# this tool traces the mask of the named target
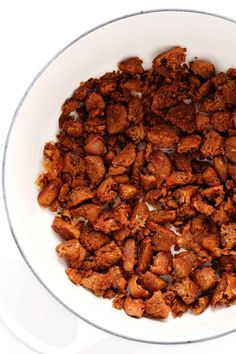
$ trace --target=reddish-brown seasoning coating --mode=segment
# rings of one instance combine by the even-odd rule
[[[62,240],[56,248],[57,254],[67,262],[66,275],[75,285],[82,286],[100,297],[113,300],[113,308],[124,309],[127,315],[137,318],[145,316],[161,320],[166,319],[171,312],[174,318],[182,316],[187,310],[198,316],[209,306],[229,306],[236,303],[236,97],[236,68],[231,68],[225,73],[217,73],[214,65],[206,60],[197,59],[185,64],[186,49],[178,46],[158,55],[153,60],[151,69],[144,69],[142,60],[136,56],[122,60],[118,65],[118,70],[105,74],[101,77],[83,82],[62,105],[57,141],[46,143],[43,151],[45,172],[37,178],[39,188],[38,201],[43,208],[47,208],[56,213],[51,228]]]

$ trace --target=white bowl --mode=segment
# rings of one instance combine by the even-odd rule
[[[144,61],[145,67],[150,67],[152,58],[158,53],[176,45],[185,46],[188,50],[188,61],[196,56],[214,62],[218,71],[236,66],[236,25],[234,21],[210,14],[189,11],[166,10],[162,11],[153,11],[131,15],[110,22],[92,30],[75,40],[53,58],[41,71],[27,90],[15,113],[6,144],[4,163],[4,194],[11,230],[17,244],[27,263],[34,273],[51,294],[76,315],[94,325],[109,332],[126,338],[155,343],[185,343],[213,338],[235,330],[236,306],[217,310],[208,310],[200,316],[186,314],[182,318],[159,321],[143,318],[139,320],[129,317],[122,311],[118,311],[112,308],[111,301],[99,299],[81,287],[77,287],[69,281],[64,271],[65,265],[56,255],[55,248],[59,241],[58,237],[51,231],[52,213],[41,209],[37,202],[37,191],[35,181],[42,168],[42,150],[45,142],[55,139],[61,104],[83,80],[100,75],[115,68],[120,59],[130,56],[140,56]]]

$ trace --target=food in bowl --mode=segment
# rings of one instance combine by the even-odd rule
[[[113,298],[113,307],[123,309],[128,315],[138,318],[146,316],[164,320],[171,313],[176,318],[189,310],[195,314],[200,314],[209,306],[230,306],[236,302],[236,207],[236,191],[234,185],[236,178],[236,69],[230,69],[225,73],[216,74],[214,65],[208,61],[197,59],[185,64],[186,50],[180,47],[176,47],[155,57],[150,70],[144,70],[141,59],[137,57],[127,58],[118,65],[119,70],[107,73],[98,79],[90,79],[80,85],[63,105],[59,123],[60,130],[56,142],[49,142],[44,146],[45,172],[37,180],[41,190],[37,198],[40,205],[57,213],[51,227],[64,241],[57,246],[58,255],[68,261],[67,275],[72,282],[94,292],[98,297]]]

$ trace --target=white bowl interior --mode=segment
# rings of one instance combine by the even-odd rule
[[[127,316],[123,311],[118,311],[112,308],[111,301],[99,299],[82,288],[76,287],[68,280],[64,271],[65,263],[58,259],[54,250],[59,241],[58,237],[51,231],[50,227],[53,217],[52,213],[41,209],[37,202],[37,190],[35,184],[36,177],[42,170],[42,150],[45,142],[55,139],[61,104],[83,80],[100,75],[108,71],[112,71],[120,60],[129,56],[140,56],[144,61],[145,67],[150,67],[152,58],[157,54],[175,45],[185,46],[188,50],[188,60],[196,56],[214,62],[218,71],[236,66],[236,24],[230,21],[209,15],[190,12],[163,11],[141,14],[121,19],[101,27],[77,40],[52,61],[33,84],[18,110],[8,142],[5,166],[5,191],[11,226],[19,246],[31,267],[47,288],[64,304],[75,313],[99,327],[124,337],[153,342],[180,342],[193,341],[218,335],[234,330],[235,326],[236,307],[214,311],[208,310],[200,316],[186,315],[179,319],[169,319],[163,322],[144,318],[137,320]]]

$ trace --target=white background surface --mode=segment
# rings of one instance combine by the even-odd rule
[[[17,105],[26,89],[32,80],[45,63],[57,52],[72,40],[91,28],[116,17],[142,10],[164,8],[185,8],[211,12],[236,19],[236,5],[231,1],[214,1],[210,0],[200,1],[174,1],[136,0],[132,1],[92,0],[81,1],[77,0],[42,0],[38,1],[26,0],[8,0],[0,2],[0,37],[1,41],[0,60],[0,153],[2,157],[5,138],[12,117]],[[55,304],[51,306],[53,312],[54,305],[58,315],[58,335],[63,336],[63,316],[74,323],[78,329],[79,340],[76,352],[82,354],[119,353],[140,354],[145,352],[162,354],[174,352],[178,354],[206,352],[220,353],[232,350],[236,339],[236,333],[211,341],[192,345],[178,346],[153,346],[122,340],[104,333],[76,319]],[[1,227],[0,244],[0,261],[1,279],[5,275],[8,283],[13,285],[19,275],[14,269],[10,272],[6,262],[18,260],[21,262],[21,257],[12,238],[6,219],[2,198],[0,198],[0,223]],[[6,330],[0,322],[0,353],[7,354],[31,354],[35,352],[25,346]],[[40,316],[40,323],[34,328],[42,328],[47,332],[47,326],[54,326],[50,321],[50,312],[44,299],[41,303],[41,312],[45,311],[45,316]],[[31,279],[31,273],[28,278],[32,280],[32,298],[40,293],[43,298],[47,299],[37,282]],[[24,304],[25,311],[32,314],[31,321],[35,320],[34,311],[34,301],[26,307],[26,300]],[[13,291],[9,299],[17,299],[17,287],[9,286],[9,291]],[[24,268],[23,262],[17,271]],[[30,326],[34,327],[33,321]],[[54,300],[50,299],[52,305]]]

